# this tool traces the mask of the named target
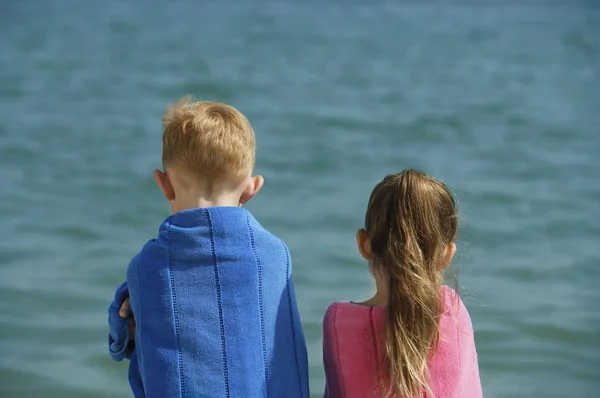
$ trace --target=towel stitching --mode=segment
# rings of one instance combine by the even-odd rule
[[[370,329],[372,337],[373,344],[375,357],[376,366],[376,370],[378,378],[378,379],[381,378],[381,373],[379,359],[378,351],[376,334],[375,329],[373,315],[374,309],[372,306],[369,311],[369,317]]]
[[[179,379],[181,394],[182,398],[186,396],[185,386],[183,374],[183,367],[182,350],[180,332],[180,324],[177,303],[177,296],[175,290],[174,268],[172,258],[172,229],[171,218],[170,216],[167,222],[168,250],[167,248],[168,256],[168,264],[169,274],[172,305],[173,305],[173,313],[177,347],[178,366],[179,374]]]
[[[225,339],[225,329],[222,304],[222,299],[220,281],[217,258],[215,249],[214,234],[212,219],[209,211],[205,210],[208,219],[210,234],[211,248],[212,252],[216,286],[218,307],[220,327],[223,365],[223,372],[225,384],[225,389],[226,397],[230,397],[229,375],[228,371],[227,362],[226,344]]]
[[[292,338],[294,349],[295,356],[294,356],[297,374],[301,395],[303,392],[302,381],[300,373],[297,344],[296,341],[296,332],[292,310],[292,302],[290,284],[290,256],[289,251],[283,242],[281,242],[286,254],[286,262],[287,260],[286,269],[286,278],[288,297],[288,301],[290,320],[292,332]]]
[[[136,306],[137,313],[135,310],[133,314],[136,320],[136,328],[141,341],[141,337],[143,329],[143,323],[142,321],[143,317],[141,311],[141,304],[139,299]],[[140,292],[139,283],[139,279],[138,275],[139,271],[139,263],[137,255],[134,259],[134,266],[135,270],[134,274],[135,278],[135,283],[137,292]],[[144,373],[143,360],[143,353],[141,347],[137,351],[139,354],[139,359],[137,362],[138,372],[140,373],[140,377]],[[130,305],[131,303],[131,294],[130,296]],[[135,353],[135,347],[134,350]]]
[[[461,332],[460,327],[460,319],[459,321],[460,313],[460,304],[459,302],[458,308],[455,319],[457,320],[456,325],[457,337],[456,341],[457,351],[457,356],[458,368],[461,373],[463,372],[462,365],[461,367],[460,346],[460,336]],[[461,381],[459,388],[459,392],[462,388],[462,382]]]
[[[325,378],[325,389],[324,398],[329,398],[331,394],[330,393],[331,388],[329,387],[331,380],[330,370],[332,366],[329,360],[329,343],[328,345],[329,333],[328,329],[329,319],[327,312],[323,321],[323,337],[322,352],[324,368]]]
[[[266,336],[265,328],[264,311],[263,292],[262,269],[262,264],[257,253],[255,243],[254,235],[251,228],[248,214],[246,214],[246,220],[250,238],[250,242],[257,266],[258,282],[258,289],[259,309],[260,317],[261,337],[262,345],[263,363],[265,374],[266,393],[266,397],[270,397],[270,382],[267,361]]]
[[[334,309],[333,320],[334,334],[336,347],[336,351],[337,363],[341,365],[340,355],[339,342],[337,328],[337,321],[336,323],[337,316],[338,306],[335,306]],[[345,385],[343,372],[340,368],[341,389],[342,395],[344,398],[346,396],[345,391]]]

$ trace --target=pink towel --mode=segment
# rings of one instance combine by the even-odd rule
[[[380,397],[379,385],[382,375],[385,351],[385,306],[369,307],[347,302],[339,302],[331,305],[325,315],[323,325],[324,332],[323,349],[323,358],[326,376],[325,398],[356,398]],[[435,398],[482,398],[482,393],[472,325],[470,317],[464,305],[454,290],[443,286],[440,292],[444,301],[444,312],[440,321],[440,342],[428,365],[431,377],[429,384]]]

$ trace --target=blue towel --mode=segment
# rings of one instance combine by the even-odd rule
[[[130,358],[133,352],[134,346],[134,341],[129,342],[129,333],[128,320],[121,317],[119,311],[124,301],[129,295],[126,281],[116,290],[115,297],[109,308],[109,353],[115,361],[120,361],[126,358]]]
[[[171,216],[160,225],[158,238],[148,242],[127,268],[127,286],[121,286],[109,311],[117,315],[128,286],[131,306],[136,322],[135,343],[127,344],[127,321],[109,316],[111,356],[117,360],[130,356],[129,381],[135,397],[181,398],[218,397],[238,398],[255,397],[286,398],[309,397],[307,352],[291,276],[291,262],[288,249],[282,241],[264,229],[246,209],[235,207],[215,207],[182,211]]]

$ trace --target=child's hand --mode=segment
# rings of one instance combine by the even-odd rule
[[[120,309],[119,313],[122,318],[129,318],[129,332],[130,340],[133,340],[135,336],[135,321],[132,313],[130,309],[130,305],[129,298],[127,298],[123,303]]]

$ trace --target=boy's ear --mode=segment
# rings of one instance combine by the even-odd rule
[[[359,252],[365,260],[371,260],[372,258],[370,240],[366,231],[366,230],[361,228],[357,231],[356,235],[357,245]]]
[[[259,175],[258,176],[250,177],[247,184],[246,189],[243,191],[239,201],[241,205],[245,204],[257,194],[264,184],[264,178]]]
[[[154,179],[157,184],[161,190],[163,194],[168,201],[171,201],[175,199],[175,193],[172,185],[167,174],[165,172],[158,170],[154,170]]]

